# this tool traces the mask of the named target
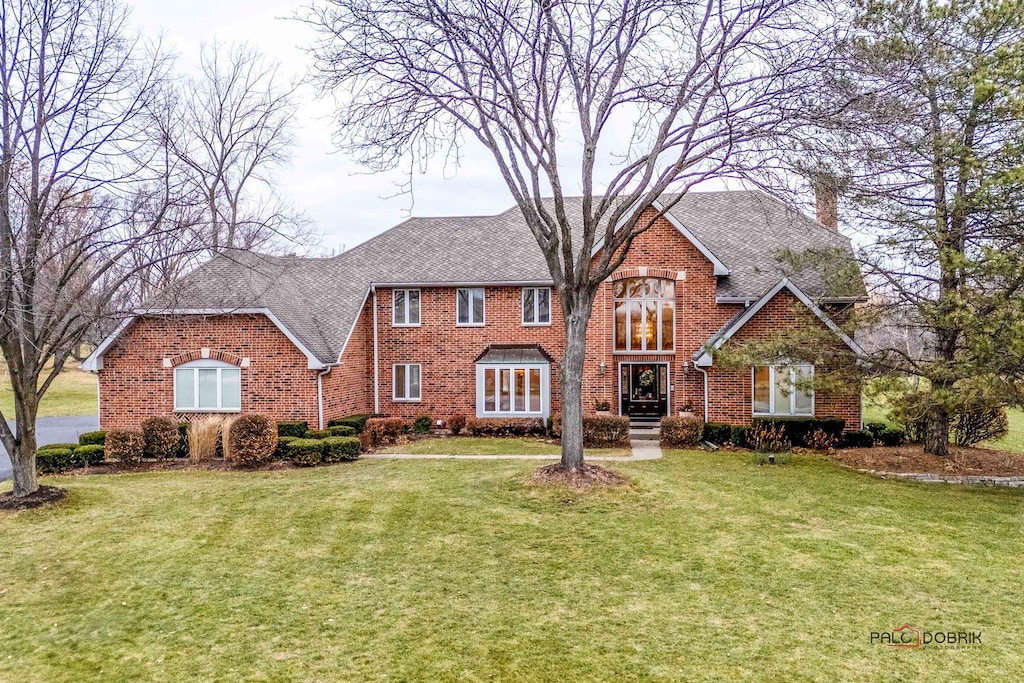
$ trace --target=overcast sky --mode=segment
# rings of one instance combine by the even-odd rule
[[[322,249],[328,252],[350,248],[412,215],[483,215],[499,213],[514,204],[488,153],[482,147],[468,149],[458,170],[438,168],[414,178],[414,195],[396,196],[402,174],[370,174],[335,151],[332,142],[331,103],[307,87],[299,91],[300,105],[296,125],[297,144],[291,165],[280,173],[281,192],[313,220],[323,235]],[[135,0],[129,3],[133,8],[133,23],[146,34],[155,37],[162,34],[166,45],[178,55],[180,71],[194,70],[202,43],[216,40],[222,44],[247,42],[271,58],[278,60],[287,74],[300,80],[312,62],[305,50],[314,36],[310,28],[289,18],[309,0]]]

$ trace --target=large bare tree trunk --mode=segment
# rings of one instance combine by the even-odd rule
[[[936,405],[931,407],[927,416],[924,443],[924,452],[940,456],[948,456],[948,447],[950,424],[949,412],[942,406]]]
[[[10,433],[5,424],[1,431],[3,443],[12,461],[13,493],[17,498],[32,494],[39,488],[35,457],[37,445],[35,428],[38,409],[38,398],[34,387],[38,379],[34,376],[30,378],[11,376],[15,409],[16,436]]]
[[[566,328],[566,347],[560,370],[562,401],[561,465],[567,469],[576,469],[582,466],[584,461],[583,442],[583,426],[582,379],[586,348],[586,334],[593,304],[592,297],[587,301],[569,305],[574,309],[566,313],[564,317]]]

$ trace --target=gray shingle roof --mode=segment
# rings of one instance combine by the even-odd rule
[[[268,309],[323,363],[337,362],[372,284],[425,284],[544,283],[552,281],[544,259],[517,206],[495,216],[412,218],[344,253],[330,258],[274,257],[238,251],[218,256],[186,276],[175,288],[146,304],[149,309]],[[850,240],[762,193],[743,191],[687,193],[669,212],[730,269],[730,275],[719,278],[717,296],[758,298],[786,275],[811,297],[862,295],[862,284],[849,291],[825,291],[826,278],[812,268],[794,274],[778,256],[780,250],[835,250],[852,255]],[[570,201],[570,212],[580,212],[579,199]]]

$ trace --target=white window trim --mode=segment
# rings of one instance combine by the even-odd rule
[[[461,287],[456,289],[456,304],[455,309],[456,327],[484,327],[486,323],[486,288],[482,287]],[[463,291],[480,291],[482,296],[483,310],[484,320],[477,322],[467,322],[465,323],[459,322],[458,308],[459,292]],[[469,309],[469,314],[471,319],[473,313],[472,296],[470,294]]]
[[[476,417],[481,418],[541,418],[546,419],[550,414],[550,363],[526,363],[504,364],[477,364],[476,371]],[[514,382],[515,370],[525,370],[528,376],[530,370],[540,369],[541,395],[541,408],[539,412],[533,411],[499,411],[485,411],[485,387],[484,378],[486,370],[510,370]],[[514,408],[514,400],[515,392],[513,387],[510,406]],[[529,406],[529,394],[526,394],[526,405]],[[496,398],[496,408],[500,403]]]
[[[200,359],[175,366],[172,371],[172,396],[173,412],[192,413],[238,413],[242,412],[241,368],[230,363],[209,359]],[[198,369],[217,369],[217,401],[218,407],[212,408],[199,408],[199,390]],[[223,401],[222,390],[222,370],[237,370],[239,374],[239,408],[222,408]],[[195,407],[182,407],[177,405],[178,390],[177,390],[179,370],[193,370],[193,402]]]
[[[523,327],[544,327],[551,326],[551,307],[551,287],[523,287],[521,295],[522,323]],[[548,291],[548,305],[547,310],[548,318],[548,322],[536,322],[540,318],[539,314],[541,311],[538,294],[542,290]],[[525,296],[528,290],[534,291],[534,316],[535,322],[527,322],[526,319],[526,300]]]
[[[422,401],[423,385],[422,363],[397,363],[393,364],[392,379],[392,401],[398,403],[418,403]],[[417,367],[419,374],[419,381],[420,395],[415,398],[408,397],[410,384],[408,368],[413,366]],[[404,386],[406,397],[400,399],[397,395],[397,369],[399,366],[406,367],[406,372],[405,377],[406,377]]]
[[[671,283],[673,294],[672,298],[666,297],[616,298],[613,293],[612,324],[612,343],[613,355],[672,355],[676,354],[678,310],[676,305],[675,288],[675,281],[657,277],[649,277]],[[656,329],[657,333],[657,349],[649,350],[625,348],[627,349],[616,349],[617,327],[615,312],[616,303],[632,301],[641,302],[643,317],[647,316],[643,302],[652,301],[659,304],[663,302],[672,302],[673,316],[672,327],[673,349],[662,349],[663,344],[662,313],[662,307],[658,304]],[[625,318],[625,337],[627,347],[631,346],[631,320],[627,310]],[[646,342],[642,341],[642,345]]]
[[[788,369],[790,376],[789,380],[791,388],[795,386],[795,367],[808,368],[810,378],[813,380],[815,370],[814,365],[805,363],[785,364],[781,363],[776,365],[760,366],[769,368],[769,413],[753,411],[756,376],[756,368],[751,368],[751,387],[752,415],[758,417],[814,417],[816,413],[816,398],[813,386],[809,392],[811,401],[811,411],[807,413],[796,413],[796,390],[791,390],[789,397],[790,403],[789,412],[777,412],[776,407],[775,394],[777,369]]]
[[[416,288],[398,288],[392,290],[392,327],[420,327],[422,322],[422,293],[420,289]],[[401,323],[397,322],[396,293],[400,291],[405,293],[404,308],[405,320],[409,321],[409,294],[412,292],[417,292],[419,305],[418,317],[421,322],[413,323]]]

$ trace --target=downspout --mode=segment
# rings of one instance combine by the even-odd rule
[[[379,404],[379,361],[378,328],[377,294],[375,286],[371,286],[373,314],[372,313],[373,335],[373,400],[374,406],[373,411],[375,415],[380,413]]]
[[[318,411],[318,429],[321,430],[325,428],[324,417],[323,398],[322,377],[332,371],[334,366],[330,365],[324,370],[317,374]]]
[[[709,420],[709,408],[708,385],[708,375],[706,370],[702,367],[694,365],[697,370],[702,373],[703,377],[704,397],[703,395],[704,419],[705,425]]]

